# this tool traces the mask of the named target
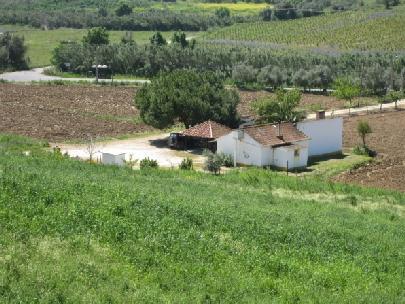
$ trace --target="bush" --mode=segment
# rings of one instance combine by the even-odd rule
[[[232,155],[227,154],[223,153],[218,153],[217,155],[221,161],[221,165],[222,165],[226,167],[233,167],[234,163]]]
[[[206,156],[206,159],[204,163],[204,170],[206,170],[215,174],[220,174],[220,172],[222,164],[222,160],[220,155],[218,154],[212,153],[211,151],[207,150],[204,151],[204,156]]]
[[[357,145],[357,146],[353,148],[353,154],[367,156],[371,157],[375,157],[376,156],[376,152],[370,149],[369,148],[369,147],[361,145]]]
[[[156,160],[151,159],[150,160],[149,157],[142,159],[140,162],[140,169],[152,169],[158,168],[158,164]]]
[[[179,169],[184,170],[192,170],[193,168],[193,160],[191,158],[187,157],[188,158],[183,159],[180,165],[179,164]]]

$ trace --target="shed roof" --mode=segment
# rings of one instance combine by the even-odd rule
[[[197,137],[212,139],[215,139],[231,132],[231,129],[226,126],[225,126],[214,121],[209,120],[204,122],[203,122],[183,131],[182,134],[186,136]]]
[[[303,132],[299,131],[293,123],[282,123],[280,124],[269,124],[250,126],[244,127],[243,130],[255,140],[259,143],[265,146],[278,146],[290,144],[298,141],[310,139]],[[279,137],[279,129],[280,128],[280,135]]]

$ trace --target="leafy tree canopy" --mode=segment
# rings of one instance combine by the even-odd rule
[[[339,78],[341,79],[337,79],[334,83],[334,88],[335,90],[333,94],[336,97],[350,102],[351,103],[353,99],[354,98],[360,95],[361,91],[361,88],[350,80],[346,78]]]
[[[25,56],[27,48],[24,42],[24,38],[14,35],[8,32],[0,35],[0,70],[8,68],[19,69],[24,69],[28,67],[27,60]]]
[[[135,103],[139,110],[141,118],[148,124],[160,129],[168,127],[172,125],[177,121],[184,123],[188,127],[210,119],[232,127],[236,125],[238,121],[237,108],[239,97],[235,91],[225,89],[223,82],[216,74],[210,72],[198,73],[192,70],[177,70],[172,72],[159,74],[150,84],[145,84],[136,95],[135,99]]]
[[[120,17],[123,16],[129,15],[133,12],[131,7],[126,3],[120,3],[120,4],[116,10],[115,11],[116,15]]]
[[[219,8],[215,11],[215,15],[220,18],[229,18],[231,14],[231,13],[230,9],[229,9],[225,7],[221,7]]]
[[[109,44],[109,34],[105,28],[98,27],[94,27],[96,28],[89,29],[87,33],[83,38],[83,42],[84,44],[97,45],[104,45]]]
[[[175,32],[173,35],[172,39],[172,43],[175,44],[179,45],[183,48],[185,48],[189,46],[189,41],[187,41],[186,34],[183,32]]]
[[[303,118],[303,113],[297,110],[297,106],[299,105],[301,98],[301,92],[296,89],[290,91],[282,90],[281,89],[276,91],[276,97],[272,98],[267,98],[256,101],[252,106],[254,111],[258,114],[260,118],[263,122],[272,123],[291,122],[295,122]]]
[[[163,36],[160,32],[156,32],[150,39],[150,43],[155,46],[162,46],[167,44],[167,42]]]

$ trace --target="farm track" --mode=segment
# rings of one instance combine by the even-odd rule
[[[65,78],[57,76],[49,76],[44,74],[44,68],[35,68],[31,70],[10,72],[6,73],[0,74],[0,80],[3,80],[11,82],[23,83],[27,83],[35,81],[39,82],[43,82],[59,80],[75,82],[87,82],[91,83],[95,81],[95,78]],[[117,83],[123,83],[142,84],[150,81],[146,79],[115,79],[114,82]],[[109,79],[99,79],[99,82],[109,83],[112,81]]]
[[[70,86],[0,84],[0,132],[8,132],[54,141],[61,141],[87,138],[89,134],[95,137],[112,137],[125,134],[144,132],[153,129],[138,120],[138,112],[133,105],[133,99],[135,92],[135,88],[123,87]]]

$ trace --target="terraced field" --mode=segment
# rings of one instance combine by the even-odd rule
[[[252,41],[272,44],[273,46],[303,48],[325,48],[333,50],[351,50],[349,49],[368,50],[405,51],[405,36],[401,30],[405,28],[405,5],[391,10],[381,10],[359,11],[329,14],[321,16],[287,21],[265,22],[261,22],[246,24],[239,24],[226,28],[219,29],[208,33],[204,36],[205,40],[221,43],[231,43],[236,41],[241,44],[247,43]]]

